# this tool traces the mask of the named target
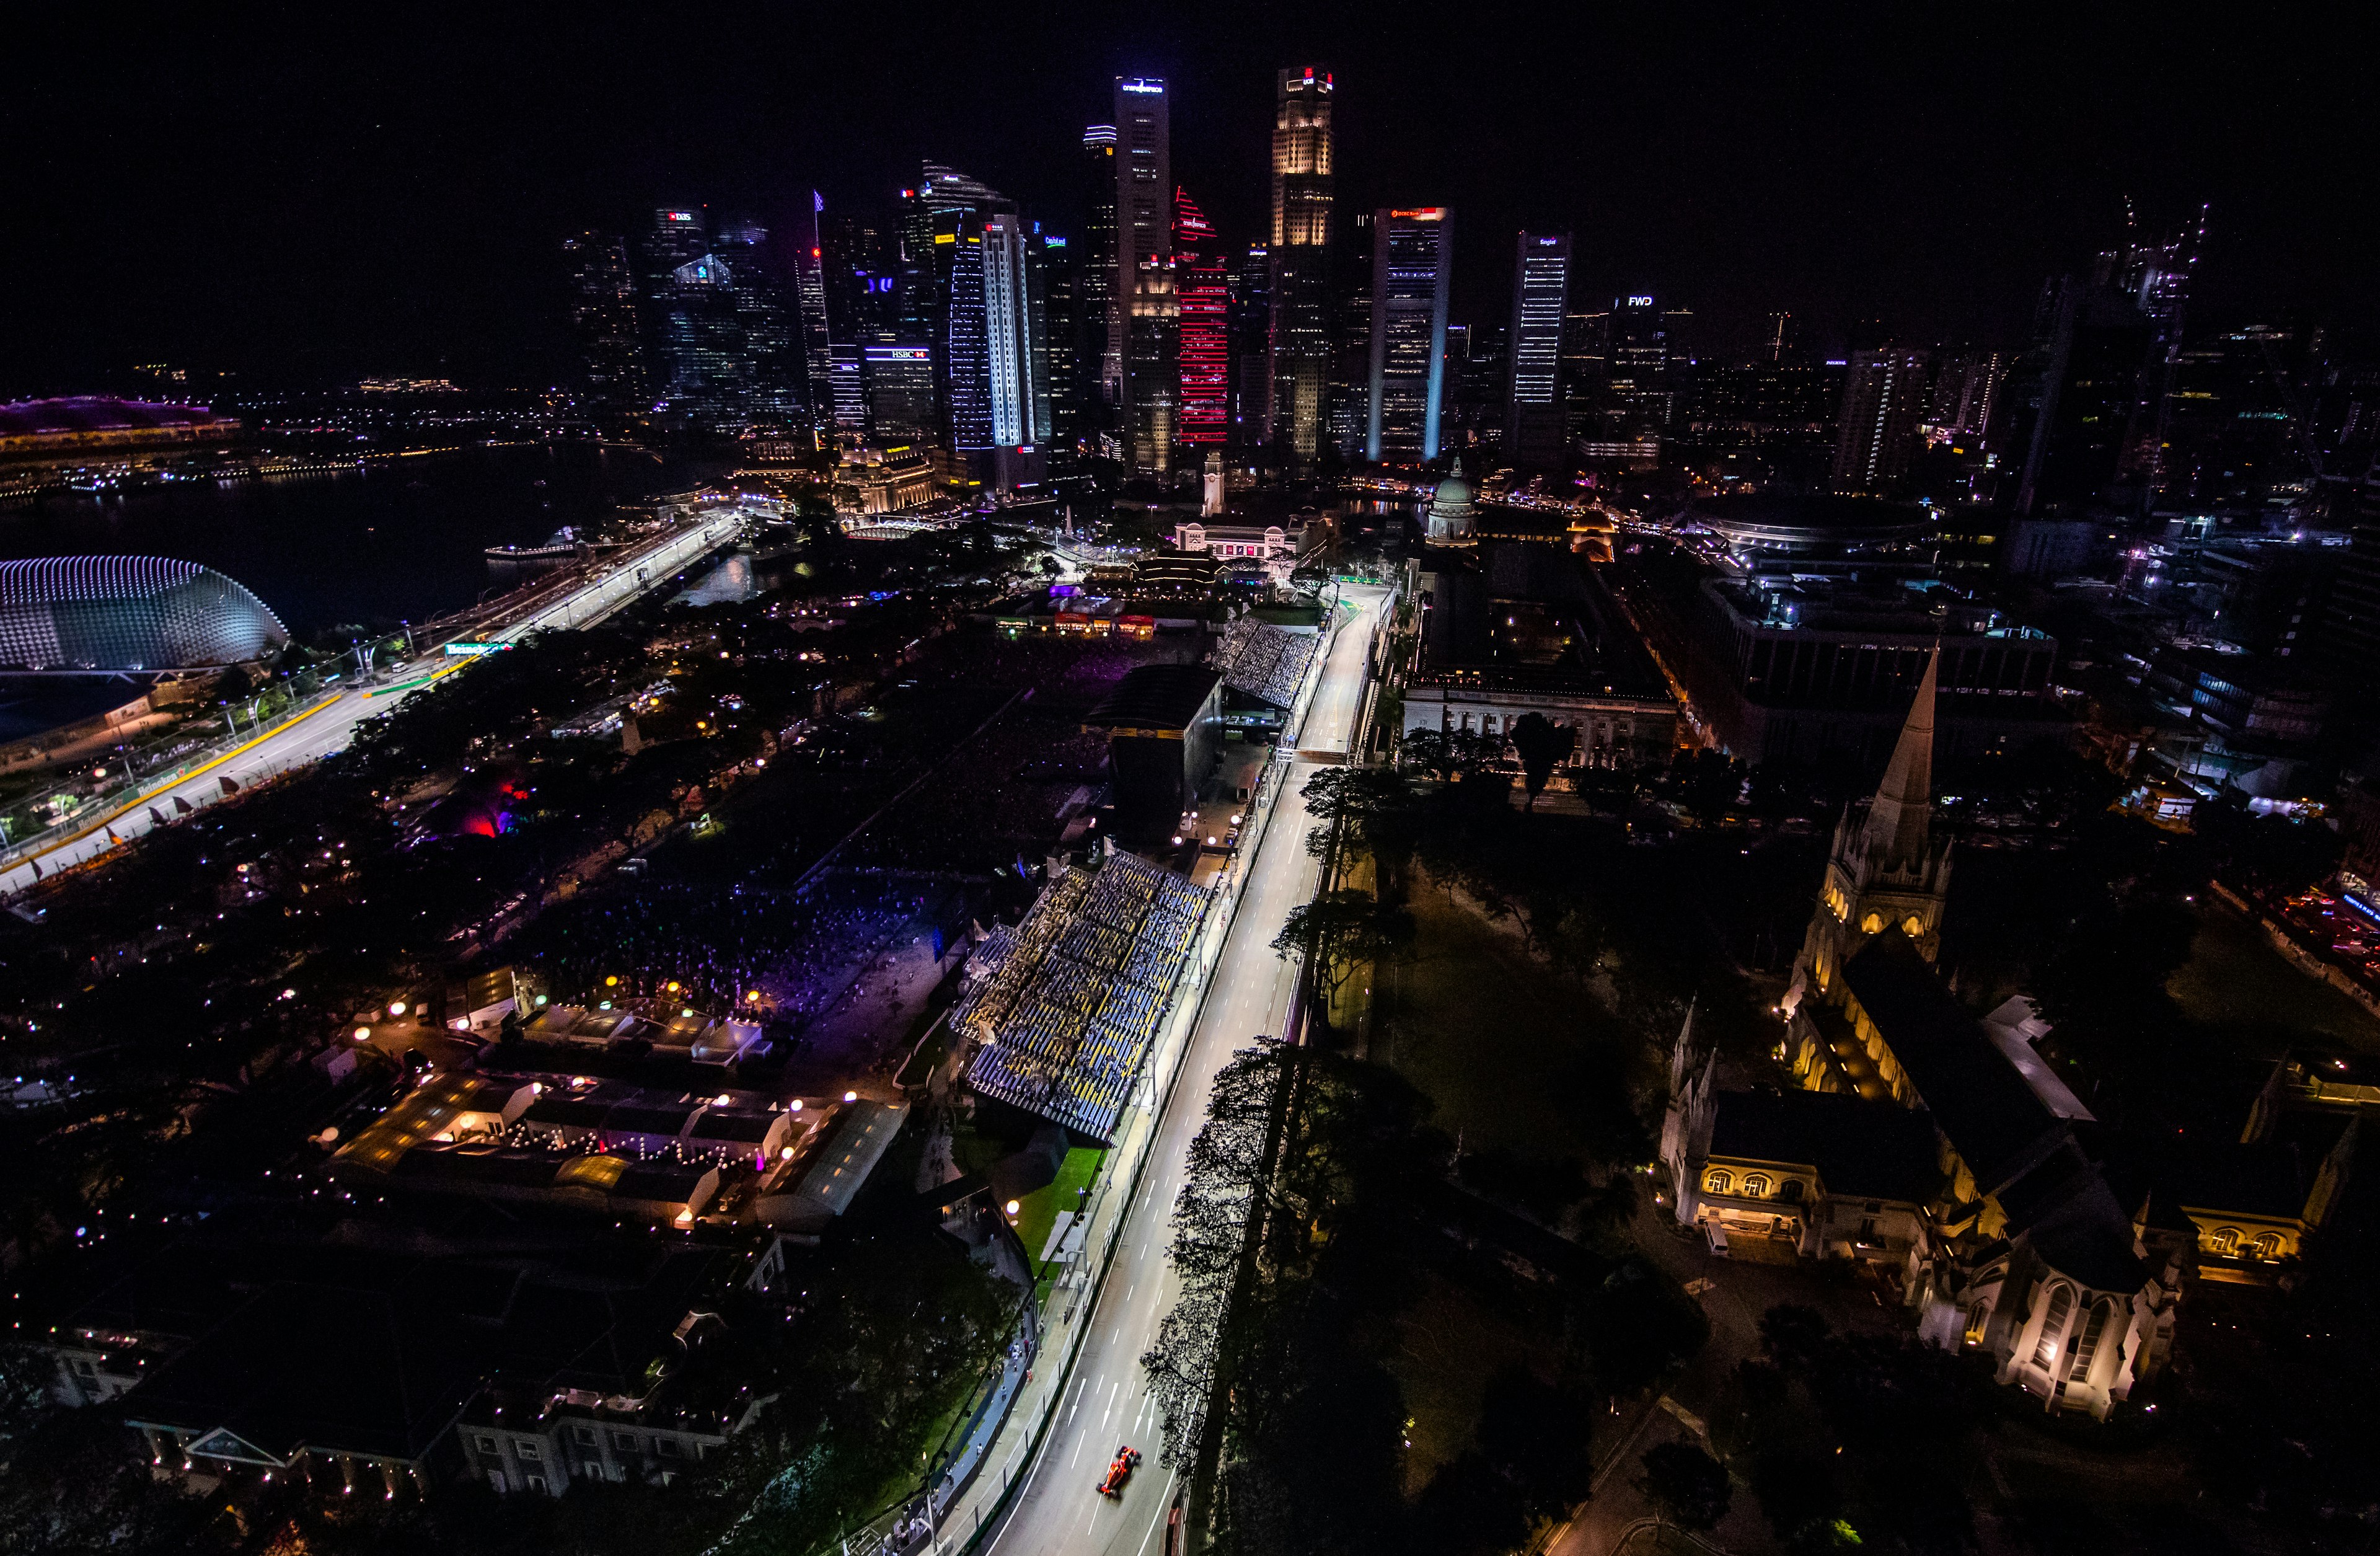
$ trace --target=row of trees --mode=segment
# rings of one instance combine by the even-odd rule
[[[1645,1265],[1621,1254],[1579,1256],[1585,1272],[1558,1288],[1524,1296],[1545,1332],[1561,1337],[1536,1362],[1506,1368],[1488,1380],[1473,1442],[1410,1498],[1404,1490],[1406,1403],[1391,1367],[1402,1319],[1420,1295],[1428,1270],[1503,1289],[1510,1273],[1491,1258],[1474,1268],[1438,1232],[1453,1152],[1424,1098],[1390,1070],[1325,1050],[1268,1042],[1239,1052],[1220,1075],[1177,1203],[1172,1252],[1184,1292],[1144,1361],[1160,1402],[1167,1460],[1184,1470],[1224,1550],[1241,1556],[1364,1550],[1483,1556],[1507,1550],[1589,1494],[1594,1428],[1605,1401],[1651,1388],[1699,1348],[1706,1331],[1699,1309]]]

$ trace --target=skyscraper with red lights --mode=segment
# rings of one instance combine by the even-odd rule
[[[1226,262],[1210,224],[1184,191],[1176,190],[1172,228],[1179,324],[1178,353],[1180,385],[1176,441],[1195,444],[1221,444],[1227,436],[1230,362],[1229,287]]]

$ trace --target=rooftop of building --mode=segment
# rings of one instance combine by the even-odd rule
[[[2063,1133],[2062,1123],[2001,1052],[1979,1020],[1956,1001],[1912,941],[1896,928],[1887,928],[1848,959],[1843,975],[1851,993],[1878,1029],[1920,1098],[1985,1193],[1992,1192],[2039,1159],[2049,1137]]]
[[[1722,1092],[1717,1096],[1708,1153],[1715,1157],[1812,1166],[1829,1194],[1926,1204],[1941,1185],[1935,1125],[1930,1113],[1851,1094],[1799,1090]]]
[[[1085,719],[1087,725],[1111,729],[1157,729],[1181,731],[1190,729],[1221,682],[1220,674],[1203,665],[1151,664],[1132,668]]]
[[[1467,556],[1444,550],[1430,553],[1430,609],[1425,635],[1422,677],[1460,677],[1463,683],[1584,694],[1669,699],[1667,682],[1594,570],[1566,549],[1522,541],[1489,541]]]

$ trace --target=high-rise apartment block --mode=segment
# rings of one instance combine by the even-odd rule
[[[1521,232],[1517,239],[1513,287],[1513,306],[1508,338],[1509,368],[1504,452],[1518,468],[1541,471],[1562,463],[1567,442],[1560,352],[1568,305],[1572,246],[1572,235]]]
[[[1440,438],[1451,254],[1451,212],[1443,206],[1378,211],[1375,215],[1369,376],[1366,458],[1374,461],[1428,461],[1438,456]]]
[[[1309,67],[1278,72],[1272,149],[1269,300],[1271,312],[1267,418],[1270,440],[1283,446],[1293,465],[1305,470],[1319,456],[1326,423],[1324,402],[1331,355],[1330,258],[1333,191],[1332,80],[1330,73]]]
[[[1890,492],[1901,479],[1917,446],[1931,374],[1931,354],[1922,349],[1890,347],[1855,352],[1850,359],[1832,477],[1835,491],[1849,494],[1882,495]]]

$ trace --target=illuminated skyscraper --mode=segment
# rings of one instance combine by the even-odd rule
[[[1232,277],[1229,321],[1231,349],[1230,441],[1234,446],[1252,447],[1264,442],[1270,313],[1269,298],[1270,261],[1269,247],[1259,244],[1249,249]]]
[[[1085,377],[1082,360],[1083,329],[1079,245],[1062,235],[1043,231],[1038,236],[1039,293],[1042,317],[1037,330],[1046,359],[1045,375],[1050,409],[1050,440],[1057,451],[1071,454],[1090,425],[1084,398]]]
[[[1629,433],[1666,429],[1671,419],[1672,404],[1670,324],[1678,314],[1661,310],[1655,296],[1639,294],[1615,298],[1607,320],[1603,364],[1611,400]]]
[[[736,419],[783,421],[798,416],[806,403],[806,385],[797,321],[783,281],[781,268],[770,253],[768,230],[754,222],[727,225],[716,237],[712,253],[726,265],[726,285],[735,307],[739,364],[732,408]]]
[[[1087,380],[1087,403],[1112,407],[1120,397],[1126,308],[1118,281],[1116,217],[1119,183],[1116,127],[1097,124],[1086,127],[1083,141],[1087,189],[1086,227],[1078,270],[1083,332],[1082,370]]]
[[[826,424],[834,419],[830,346],[832,340],[824,279],[823,198],[813,189],[811,218],[806,242],[797,252],[795,283],[799,341],[808,395],[808,405],[815,424]]]
[[[1369,461],[1428,461],[1438,456],[1440,440],[1451,250],[1451,213],[1444,207],[1378,211],[1375,216],[1368,403],[1365,456]]]
[[[1508,339],[1509,361],[1505,453],[1518,468],[1541,470],[1562,463],[1566,441],[1560,349],[1567,308],[1572,242],[1571,235],[1522,232],[1518,236],[1513,286],[1513,309]]]
[[[1790,312],[1777,312],[1767,315],[1767,324],[1762,355],[1770,364],[1782,364],[1796,356],[1798,334],[1795,317]]]
[[[1268,423],[1271,439],[1283,444],[1295,467],[1309,470],[1319,454],[1325,426],[1324,401],[1330,359],[1330,249],[1333,187],[1332,82],[1330,73],[1310,67],[1278,72],[1272,155],[1269,304],[1271,311]]]
[[[1169,96],[1160,78],[1115,79],[1117,285],[1125,322],[1119,413],[1129,461],[1136,468],[1170,471],[1179,370],[1174,355],[1176,320],[1171,263],[1172,225]]]
[[[637,402],[647,391],[644,355],[638,330],[634,276],[625,243],[616,236],[587,231],[565,241],[564,251],[571,272],[572,302],[571,322],[590,399],[600,404],[624,407]]]
[[[1229,425],[1229,290],[1224,259],[1211,225],[1185,192],[1176,190],[1173,219],[1174,286],[1178,320],[1179,398],[1175,439],[1182,444],[1220,444],[1225,441]]]

